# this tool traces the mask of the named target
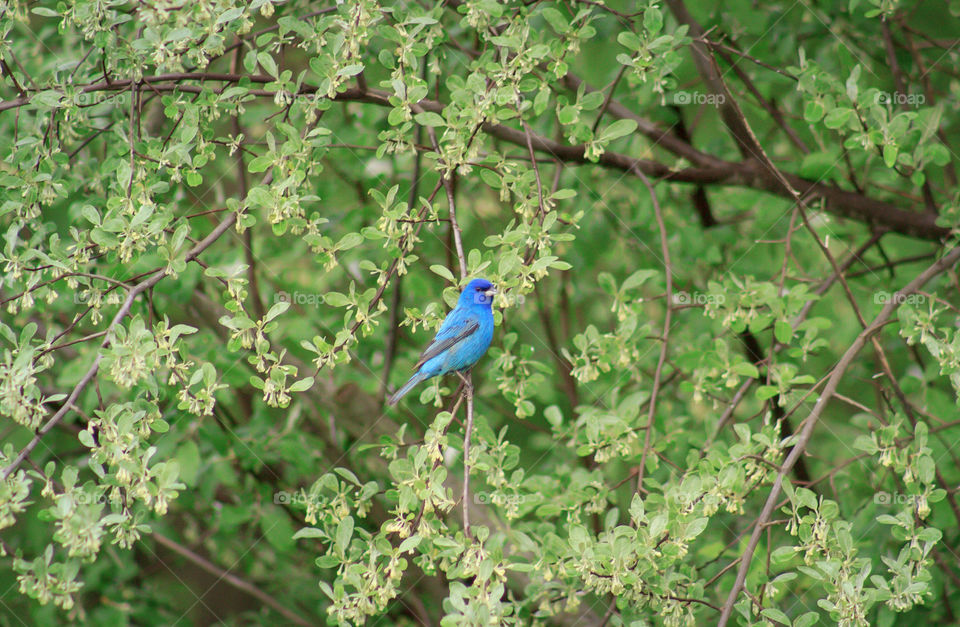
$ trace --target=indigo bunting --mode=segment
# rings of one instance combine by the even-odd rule
[[[452,372],[463,372],[469,370],[486,352],[491,342],[494,328],[492,305],[493,296],[497,293],[496,286],[486,279],[479,278],[471,280],[461,293],[457,305],[446,317],[435,337],[423,352],[414,368],[417,372],[387,401],[393,406],[416,385],[427,379]]]

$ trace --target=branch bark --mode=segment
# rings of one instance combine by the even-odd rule
[[[655,144],[693,163],[693,167],[679,168],[653,160],[636,158],[607,150],[598,160],[597,165],[630,173],[635,166],[651,178],[683,183],[739,186],[761,190],[783,197],[794,199],[762,164],[751,158],[738,162],[723,160],[701,152],[672,134],[612,101],[607,111],[617,117],[626,117],[638,121],[638,131],[653,140]],[[790,184],[802,197],[825,199],[827,212],[880,226],[905,235],[937,241],[949,235],[949,230],[936,224],[937,216],[928,212],[920,213],[902,209],[892,204],[866,195],[783,173]],[[225,73],[170,73],[143,77],[138,84],[159,92],[181,91],[187,93],[198,93],[211,87],[178,83],[191,80],[238,83],[244,78],[257,85],[272,82],[273,78],[263,75],[245,75]],[[569,163],[588,164],[583,145],[568,145],[535,134],[529,139],[533,149]],[[336,95],[334,100],[362,102],[390,107],[388,92],[380,90],[351,87]],[[488,134],[518,146],[527,147],[527,137],[524,131],[500,124],[484,123],[482,129]],[[118,79],[84,86],[78,91],[85,93],[100,91],[121,91],[130,88],[130,79]],[[29,104],[31,98],[25,96],[0,102],[0,112]],[[416,104],[424,111],[441,112],[445,104],[435,100],[425,99]],[[275,92],[263,89],[253,89],[250,94],[274,98]],[[303,85],[299,95],[314,94],[316,87]],[[569,76],[565,82],[578,85],[578,79]],[[214,93],[222,92],[221,88],[213,88]]]

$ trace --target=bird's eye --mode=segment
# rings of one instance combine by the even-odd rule
[[[482,291],[482,288],[480,287],[476,287],[475,290],[478,291]]]

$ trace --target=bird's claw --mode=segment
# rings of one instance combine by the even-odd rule
[[[473,386],[471,381],[464,373],[460,371],[456,371],[456,373],[463,383],[466,391],[473,393]]]

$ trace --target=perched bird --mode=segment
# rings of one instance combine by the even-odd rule
[[[416,385],[427,379],[452,372],[463,372],[469,370],[486,352],[491,342],[494,326],[492,307],[493,296],[497,293],[496,286],[486,279],[479,278],[471,280],[461,293],[457,305],[447,316],[432,342],[426,347],[414,368],[417,372],[387,401],[393,406]]]

